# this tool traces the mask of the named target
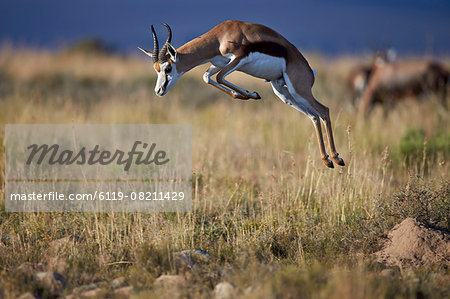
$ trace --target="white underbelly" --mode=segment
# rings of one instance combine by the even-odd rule
[[[217,67],[222,68],[229,64],[232,59],[234,59],[234,55],[230,53],[228,54],[223,55],[225,56],[220,55],[216,56],[210,61],[213,65]]]
[[[276,80],[283,76],[285,69],[285,59],[264,54],[257,52],[251,52],[249,56],[241,60],[237,70],[248,74],[252,76],[269,80]]]

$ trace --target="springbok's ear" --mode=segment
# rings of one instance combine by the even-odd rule
[[[170,44],[168,44],[168,52],[172,61],[176,62],[177,60],[177,52],[175,48]]]
[[[143,49],[139,47],[137,48],[147,55],[151,57],[152,57],[152,51],[146,50],[147,49]]]

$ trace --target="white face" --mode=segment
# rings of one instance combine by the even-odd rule
[[[155,92],[157,96],[161,96],[165,95],[168,91],[178,80],[181,75],[177,72],[175,63],[170,60],[166,62],[162,63],[157,62],[154,64],[154,68],[157,73],[157,80],[155,88]]]

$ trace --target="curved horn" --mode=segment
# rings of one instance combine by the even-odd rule
[[[159,47],[158,41],[153,25],[151,25],[151,29],[154,43],[154,49],[152,55],[153,63],[156,63],[158,61],[158,57]]]
[[[162,63],[166,62],[167,60],[166,54],[168,49],[168,45],[171,41],[172,37],[172,33],[171,29],[169,25],[165,23],[161,23],[167,28],[168,32],[168,36],[166,41],[161,49],[161,50],[158,57],[159,57],[159,62]]]

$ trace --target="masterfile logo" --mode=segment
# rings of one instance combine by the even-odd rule
[[[49,156],[48,163],[51,165],[57,164],[62,165],[70,165],[75,163],[79,165],[96,165],[94,164],[108,165],[116,162],[117,165],[124,165],[124,170],[128,171],[133,163],[140,166],[140,164],[149,165],[153,163],[156,165],[162,165],[168,163],[170,159],[166,158],[166,152],[163,150],[159,150],[155,151],[156,143],[149,144],[141,141],[135,141],[131,150],[127,152],[117,149],[112,152],[108,150],[100,150],[100,145],[95,145],[93,149],[88,150],[83,146],[79,151],[69,150],[71,149],[60,150],[60,146],[57,144],[50,145],[46,144],[39,145],[34,143],[26,148],[31,151],[25,164],[29,165],[34,162],[40,165],[48,154]],[[146,152],[137,150],[140,145]],[[136,157],[135,161],[132,157]]]

